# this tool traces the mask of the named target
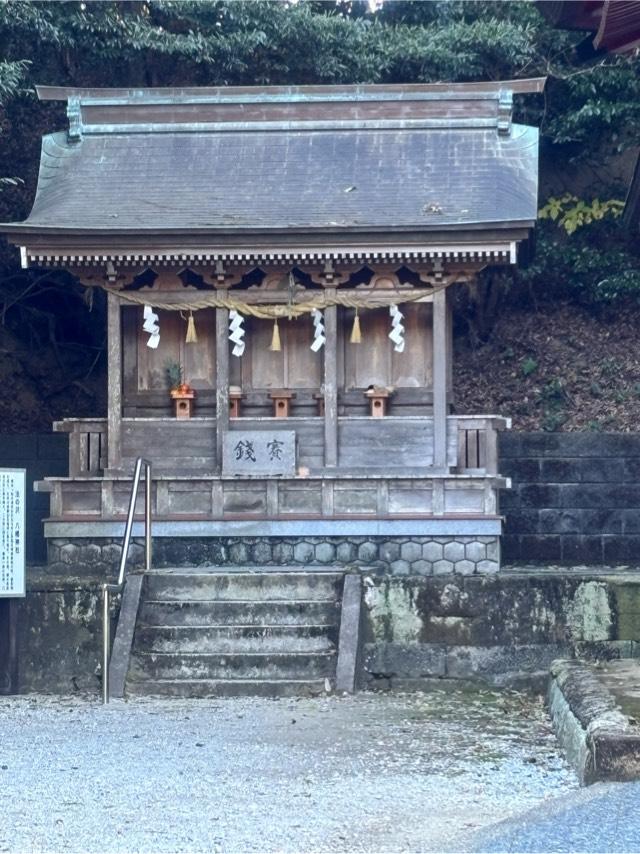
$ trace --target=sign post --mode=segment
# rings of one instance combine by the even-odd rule
[[[26,596],[25,549],[25,527],[26,471],[22,469],[2,469],[0,471],[0,694],[16,693],[18,689],[18,599]]]

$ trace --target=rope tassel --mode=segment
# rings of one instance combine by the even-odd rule
[[[198,339],[194,321],[193,312],[190,311],[187,323],[187,329],[185,341],[187,343],[197,343]]]
[[[278,323],[278,319],[275,317],[273,330],[272,339],[269,349],[270,351],[277,352],[281,351],[281,343]]]
[[[360,321],[357,307],[356,310],[352,329],[350,339],[350,343],[355,344],[360,344],[362,340],[361,334]]]

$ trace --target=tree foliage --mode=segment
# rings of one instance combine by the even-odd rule
[[[499,307],[506,293],[555,297],[560,292],[610,300],[639,292],[636,249],[597,199],[621,199],[621,184],[611,177],[610,160],[640,140],[640,60],[632,58],[599,55],[582,61],[575,49],[583,34],[552,29],[529,0],[502,2],[451,0],[424,2],[387,0],[374,12],[364,0],[301,0],[297,3],[278,0],[179,2],[160,0],[153,2],[31,2],[7,0],[0,5],[0,105],[0,174],[9,178],[0,191],[0,217],[6,221],[25,217],[35,190],[41,134],[65,124],[63,105],[36,101],[34,84],[119,87],[252,84],[381,83],[487,80],[543,75],[550,77],[545,94],[517,98],[516,118],[542,127],[544,163],[588,163],[596,179],[586,195],[582,187],[573,205],[573,220],[566,209],[559,216],[561,229],[551,220],[539,230],[537,258],[523,276],[488,275],[479,289],[485,309]],[[38,288],[31,288],[31,273],[17,273],[14,256],[6,256],[0,284],[0,302],[16,305],[15,292],[27,288],[29,300],[37,298]],[[554,204],[543,199],[543,212]],[[492,286],[500,290],[499,298],[491,294]]]

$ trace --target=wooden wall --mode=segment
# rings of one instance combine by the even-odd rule
[[[359,312],[363,343],[350,344],[354,310],[339,309],[337,352],[339,400],[339,413],[345,415],[367,415],[370,406],[363,393],[372,384],[396,389],[390,400],[389,414],[431,414],[432,392],[432,307],[428,304],[406,304],[402,306],[406,331],[404,353],[396,353],[388,337],[390,318],[387,308]],[[166,374],[166,361],[178,361],[183,365],[185,378],[197,391],[196,415],[211,416],[215,414],[215,309],[204,309],[195,313],[198,342],[185,344],[186,320],[177,312],[159,312],[161,337],[159,348],[154,351],[146,346],[148,335],[142,331],[142,307],[125,306],[122,311],[123,357],[123,416],[170,416],[172,411]],[[313,325],[309,316],[303,316],[291,321],[279,320],[281,351],[270,351],[273,321],[246,317],[246,349],[241,359],[230,357],[230,384],[241,387],[245,396],[242,413],[250,418],[272,415],[272,403],[268,394],[270,389],[286,388],[297,392],[291,408],[294,415],[309,416],[317,414],[317,403],[312,396],[319,392],[322,384],[324,352],[312,353]]]
[[[340,418],[338,426],[340,471],[380,473],[425,469],[433,464],[433,422],[430,418],[392,417],[376,419],[349,416]],[[171,418],[124,418],[122,425],[123,470],[130,470],[138,456],[151,457],[155,473],[171,475],[210,475],[216,473],[216,418],[197,418],[181,422]],[[324,467],[324,423],[321,417],[310,418],[295,416],[287,419],[261,418],[230,419],[230,431],[279,430],[294,430],[296,434],[296,456],[298,468],[305,468],[310,472],[321,472]],[[457,426],[450,423],[448,433],[448,464],[455,467],[457,460]]]

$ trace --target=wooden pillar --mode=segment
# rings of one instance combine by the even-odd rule
[[[447,342],[447,302],[446,289],[440,289],[434,294],[433,301],[433,410],[434,432],[434,449],[433,462],[434,468],[441,470],[447,470],[447,355],[448,351]]]
[[[219,471],[222,472],[223,449],[224,437],[229,429],[230,414],[229,397],[229,343],[228,338],[229,310],[225,308],[216,308],[216,458]]]
[[[122,376],[122,336],[121,313],[121,301],[116,293],[108,292],[107,322],[108,360],[108,402],[107,425],[107,464],[109,470],[115,470],[121,467]]]
[[[337,305],[330,305],[324,311],[325,334],[326,338],[324,349],[324,374],[323,378],[325,403],[324,410],[324,434],[325,450],[324,461],[326,467],[336,467],[338,462],[338,405],[337,382],[337,360],[338,338]],[[335,289],[327,289],[327,296],[335,296]]]

